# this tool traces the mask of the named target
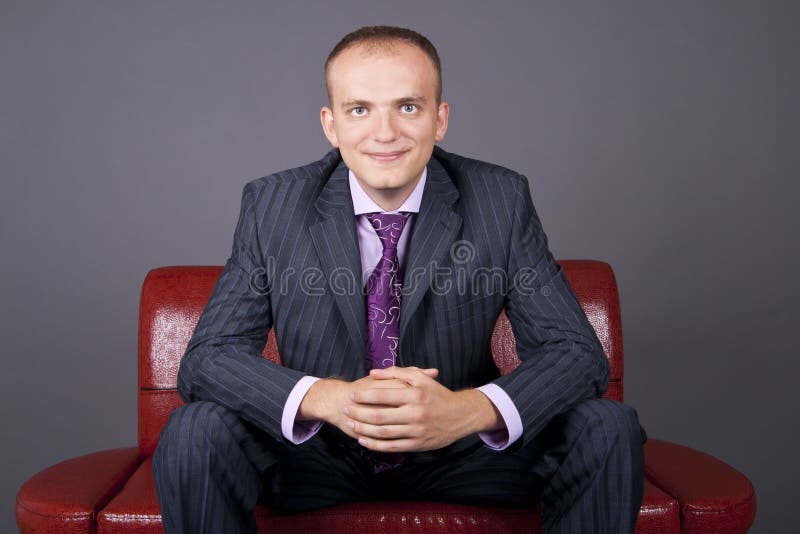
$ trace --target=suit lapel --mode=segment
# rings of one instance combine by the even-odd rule
[[[402,341],[410,319],[418,307],[425,293],[429,290],[434,265],[442,266],[447,263],[445,259],[462,226],[462,217],[451,208],[459,197],[459,193],[452,180],[435,156],[428,162],[428,173],[419,213],[415,221],[408,249],[404,279],[404,294],[401,303],[400,326],[400,337]]]
[[[354,217],[354,209],[348,181],[348,169],[341,161],[326,183],[315,202],[315,206],[322,219],[308,228],[326,281],[326,291],[330,291],[343,318],[355,349],[353,356],[363,363],[366,338],[366,323],[364,297],[361,288],[361,261]]]
[[[309,227],[310,236],[326,281],[326,290],[331,292],[355,347],[353,358],[363,363],[366,339],[366,321],[364,297],[361,285],[361,260],[348,177],[348,169],[341,160],[314,202],[321,219]],[[446,265],[447,255],[462,226],[462,217],[451,208],[460,195],[451,178],[436,157],[432,157],[428,164],[428,173],[419,212],[415,219],[406,257],[404,296],[401,303],[400,326],[401,341],[412,316],[429,288],[434,266]],[[440,152],[435,150],[434,156]]]

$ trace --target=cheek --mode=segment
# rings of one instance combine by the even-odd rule
[[[433,139],[437,135],[438,125],[436,121],[426,121],[413,125],[413,137],[421,141],[428,141]]]
[[[344,128],[337,134],[340,144],[349,147],[355,148],[366,139],[366,135],[362,130],[364,128],[354,127]]]

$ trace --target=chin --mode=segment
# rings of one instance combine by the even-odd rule
[[[372,187],[379,188],[394,188],[397,184],[402,182],[401,174],[385,167],[372,165],[366,165],[361,168],[364,176],[359,175],[355,169],[354,173],[363,179],[367,180],[367,177],[371,177],[368,181]]]
[[[396,190],[402,188],[405,184],[399,179],[393,178],[379,178],[378,180],[374,180],[371,185],[374,189],[387,191]]]

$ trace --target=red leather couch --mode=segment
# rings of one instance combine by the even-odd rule
[[[16,505],[17,524],[23,533],[163,532],[151,469],[151,456],[169,412],[182,404],[175,387],[180,358],[221,269],[217,267],[165,267],[151,271],[144,282],[140,302],[139,331],[138,447],[102,451],[61,462],[34,475],[19,490]],[[651,437],[645,446],[646,480],[637,533],[729,533],[746,532],[754,519],[756,504],[753,486],[745,476],[711,455]],[[274,516],[266,506],[256,509],[259,532],[314,529],[319,532],[539,532],[538,502],[525,509],[507,509],[412,501],[394,502],[389,501],[348,504],[292,516]],[[595,261],[570,260],[560,262],[604,348],[611,364],[612,378],[605,397],[623,401],[623,351],[618,291],[613,273],[609,265]],[[504,313],[498,319],[492,341],[493,356],[502,372],[508,372],[518,364],[512,331]],[[274,337],[271,333],[263,357],[280,361]]]

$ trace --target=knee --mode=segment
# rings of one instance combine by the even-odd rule
[[[156,449],[153,456],[154,469],[158,469],[159,465],[176,462],[183,464],[188,458],[198,461],[209,458],[213,452],[219,450],[224,451],[230,444],[231,434],[225,422],[225,408],[213,402],[193,402],[176,409],[171,413],[167,423],[161,431]]]
[[[616,401],[605,399],[591,399],[578,405],[576,409],[586,420],[586,425],[592,435],[597,439],[601,438],[609,446],[640,447],[644,440],[643,431],[639,423],[638,415],[635,409],[628,405]]]

